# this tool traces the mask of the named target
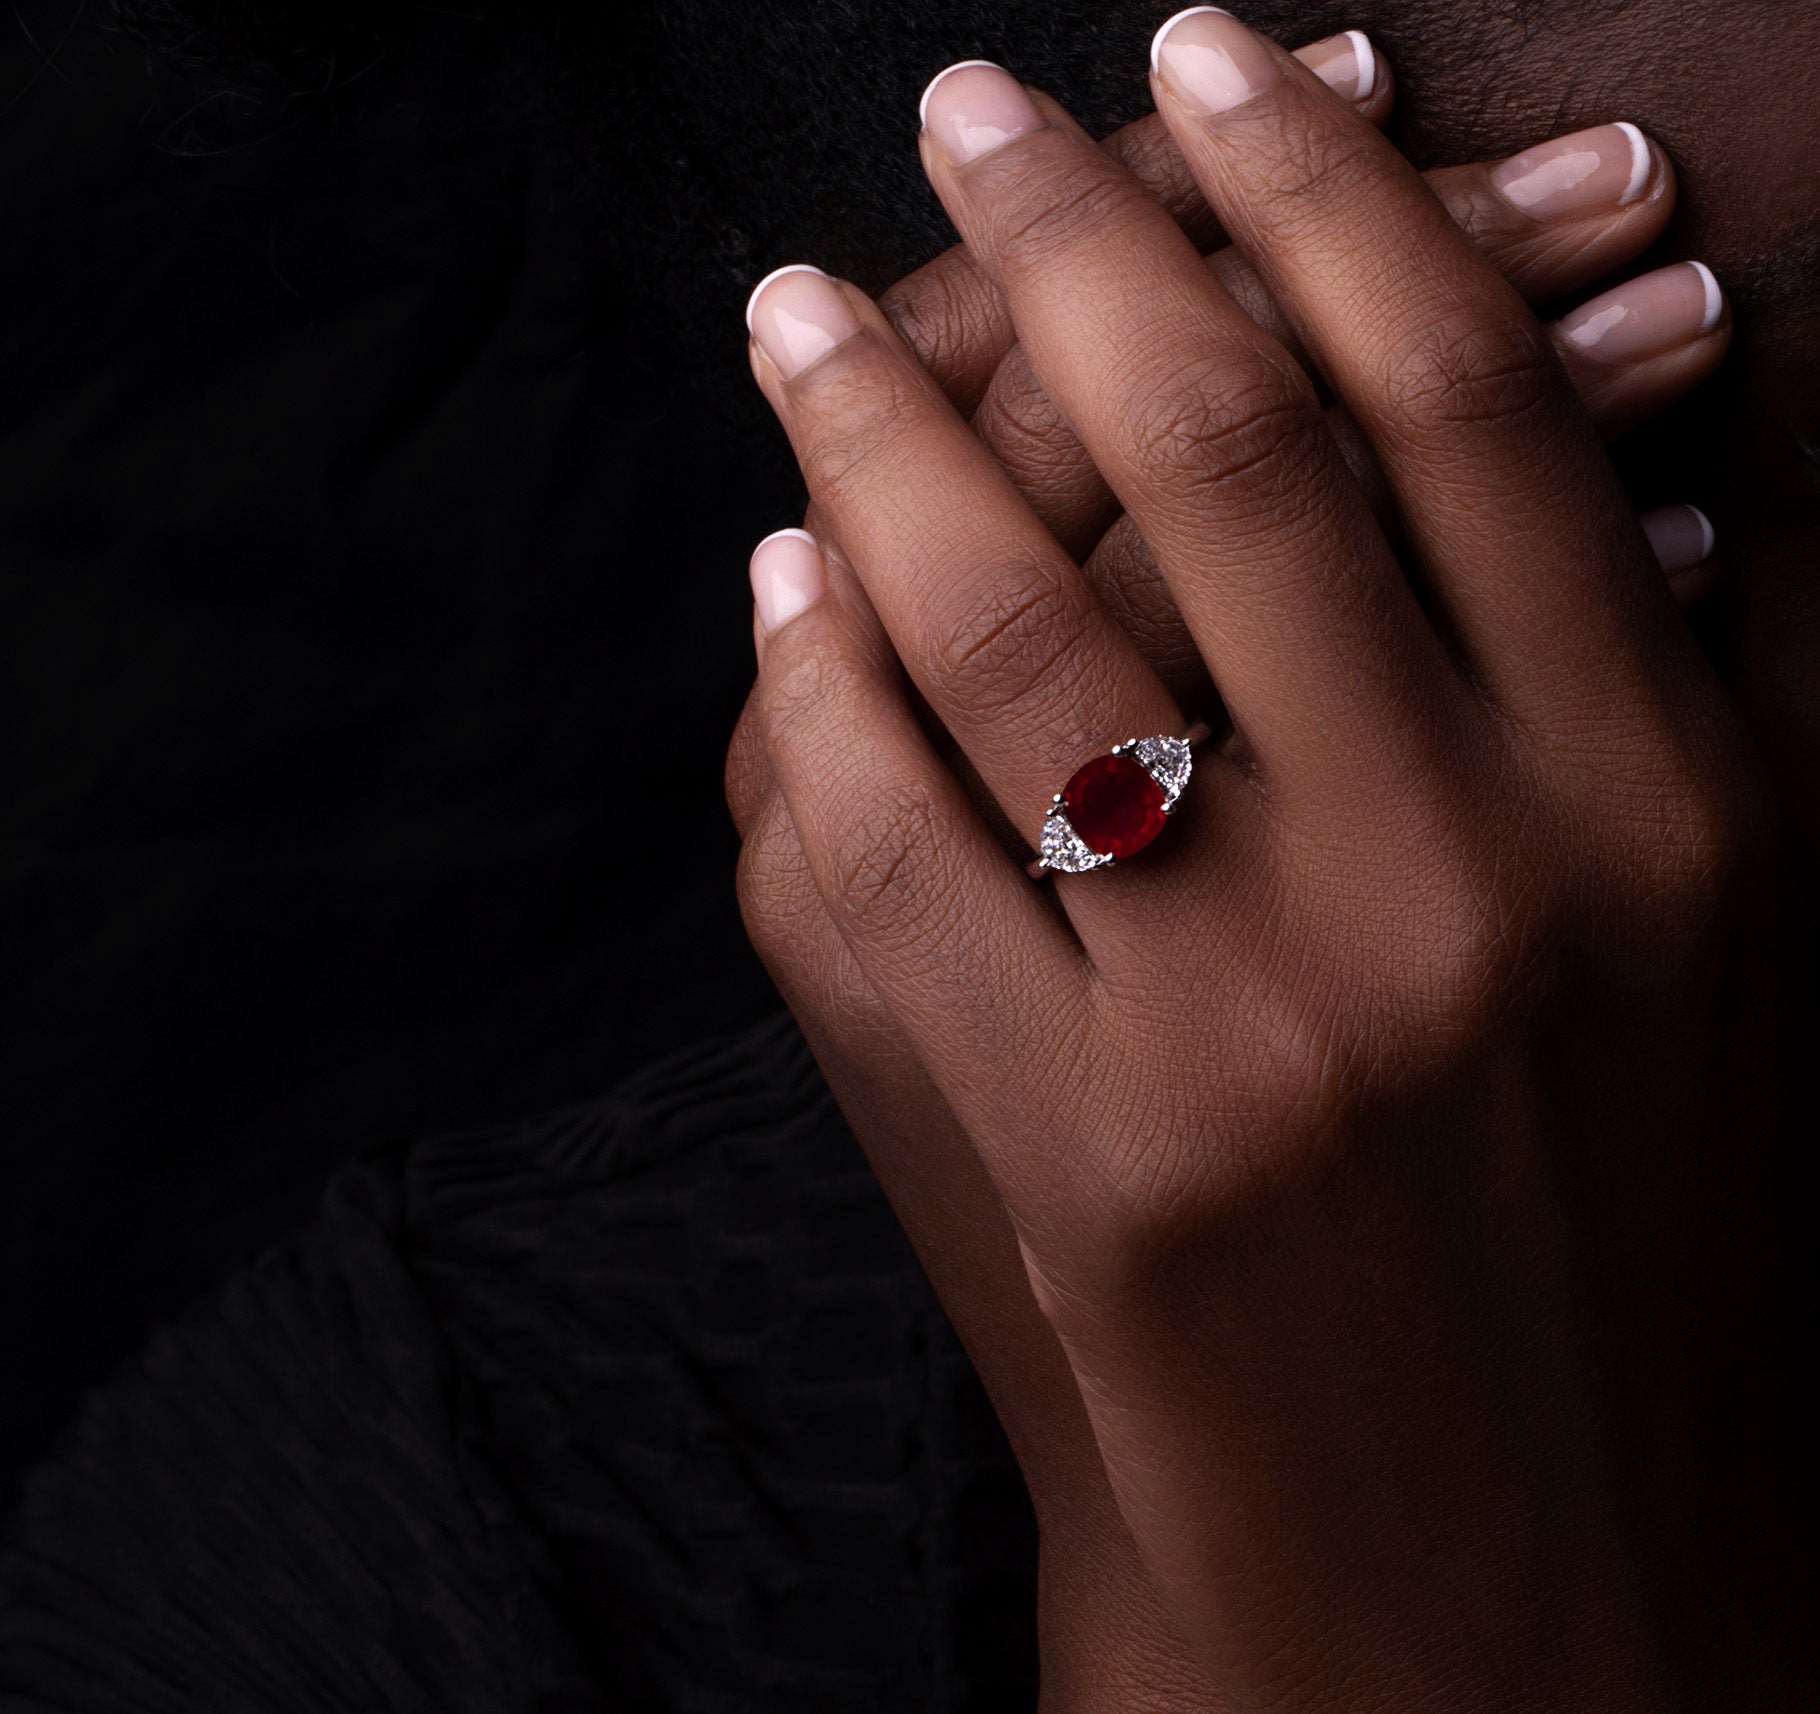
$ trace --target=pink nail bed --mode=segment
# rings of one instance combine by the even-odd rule
[[[1714,527],[1703,511],[1691,505],[1681,504],[1657,509],[1643,515],[1639,521],[1663,570],[1671,574],[1689,570],[1704,563],[1711,555],[1715,539]]]
[[[750,564],[750,579],[760,624],[768,635],[812,605],[826,590],[825,565],[818,545],[809,531],[785,528],[763,539],[753,551]]]
[[[1685,261],[1634,278],[1588,302],[1561,320],[1556,330],[1569,345],[1600,361],[1624,363],[1650,357],[1712,331],[1723,317],[1724,298],[1716,278],[1704,263]]]
[[[1642,198],[1653,180],[1654,155],[1643,133],[1630,122],[1619,122],[1551,140],[1499,163],[1490,173],[1490,184],[1513,206],[1539,220],[1578,218],[1590,213],[1627,207]]]
[[[1357,104],[1368,101],[1377,87],[1378,65],[1376,53],[1369,38],[1363,31],[1352,29],[1297,50],[1294,55],[1340,96]]]
[[[919,108],[923,127],[950,161],[960,166],[987,155],[1015,138],[1043,127],[1046,121],[1018,80],[994,62],[976,60],[956,63],[938,74],[925,89]]]
[[[748,299],[745,316],[749,332],[788,381],[859,331],[861,326],[835,282],[821,270],[806,264],[792,264],[774,271],[759,282]]]
[[[1151,59],[1154,73],[1182,104],[1207,117],[1238,107],[1261,93],[1281,76],[1270,48],[1225,9],[1195,6],[1168,19],[1152,40]]]

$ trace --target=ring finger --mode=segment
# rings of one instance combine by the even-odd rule
[[[822,524],[854,566],[906,670],[1012,821],[1033,843],[1052,795],[1081,763],[1128,737],[1183,731],[1183,715],[1162,683],[976,438],[865,295],[808,267],[771,275],[755,289],[748,313],[755,376],[785,426]]]

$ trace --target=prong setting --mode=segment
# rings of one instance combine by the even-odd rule
[[[1118,857],[1142,849],[1174,811],[1192,771],[1189,738],[1155,735],[1116,743],[1100,760],[1127,759],[1150,778],[1136,798],[1130,796],[1131,786],[1106,783],[1105,770],[1094,763],[1084,764],[1063,792],[1054,795],[1039,838],[1039,860],[1030,867],[1034,875],[1054,870],[1066,873],[1081,873],[1113,866]],[[1069,814],[1068,793],[1097,774],[1101,782],[1087,792],[1103,820],[1106,812],[1105,790],[1126,794],[1129,810],[1113,810],[1114,826],[1119,815],[1138,817],[1130,832],[1110,834],[1109,843],[1125,842],[1129,850],[1102,849],[1083,838]],[[1149,794],[1147,806],[1142,806],[1143,794]],[[1144,817],[1154,817],[1146,828]]]

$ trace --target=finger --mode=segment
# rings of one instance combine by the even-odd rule
[[[1082,762],[1130,735],[1181,731],[1183,718],[1144,662],[975,438],[865,297],[810,268],[762,281],[753,298],[754,371],[787,432],[817,510],[854,565],[907,672],[1017,827],[1034,839],[1055,792]]]
[[[1678,626],[1628,502],[1543,328],[1460,231],[1408,162],[1289,57],[1227,14],[1203,7],[1170,21],[1153,44],[1153,85],[1162,112],[1203,190],[1372,444],[1394,494],[1406,536],[1475,675],[1513,712],[1560,713],[1567,682],[1629,697]]]
[[[1045,1656],[1050,1677],[1089,1666],[1099,1687],[1128,1683],[1146,1708],[1196,1710],[1209,1702],[1202,1674],[1161,1610],[1114,1499],[1071,1369],[1034,1297],[1013,1227],[977,1150],[829,918],[763,746],[762,704],[757,685],[741,723],[761,752],[728,768],[743,783],[729,794],[745,803],[738,898],[749,933],[799,1024],[991,1399],[1030,1490],[1042,1543],[1046,1625],[1062,1646]],[[829,548],[823,567],[860,648],[883,653],[889,643],[840,554]],[[759,543],[755,560],[779,537],[816,542],[808,532],[790,529]],[[803,590],[785,565],[786,588]]]
[[[1035,1511],[1042,1557],[1040,1589],[1046,1695],[1075,1673],[1101,1696],[1128,1686],[1130,1704],[1163,1714],[1211,1707],[1213,1690],[1163,1610],[1114,1498],[1072,1371],[1054,1331],[1036,1304],[1011,1222],[975,1147],[865,978],[825,912],[781,794],[772,793],[760,810],[740,853],[740,900],[754,942],[800,1026],[979,1378],[1018,1461]]]
[[[962,413],[971,414],[995,370],[1015,341],[1003,295],[962,246],[956,246],[886,290],[878,305],[916,356]],[[1179,152],[1159,118],[1152,113],[1114,132],[1100,145],[1153,193],[1204,250],[1224,240]],[[1348,31],[1297,50],[1297,56],[1376,124],[1384,122],[1394,105],[1394,83],[1390,69],[1360,32]]]
[[[1702,510],[1686,503],[1654,509],[1638,519],[1678,604],[1687,608],[1702,599],[1712,586],[1715,531],[1712,522]]]
[[[1731,319],[1723,315],[1712,324],[1701,269],[1685,263],[1625,283],[1579,307],[1550,330],[1556,349],[1599,432],[1612,435],[1661,411],[1715,371],[1730,345]],[[1090,583],[1181,705],[1204,711],[1209,705],[1205,668],[1149,545],[1133,523],[1108,500],[1113,517],[1093,533],[1082,570]],[[1362,430],[1338,407],[1328,410],[1326,422],[1353,476],[1386,526],[1395,525],[1394,497]],[[1669,585],[1678,603],[1685,605],[1704,592],[1711,580],[1676,576]],[[1083,451],[1073,480],[1103,486]],[[1062,461],[1049,478],[1058,488],[1068,480],[1068,466]],[[1069,428],[1067,442],[1080,450]],[[1045,508],[1032,496],[1033,510]]]
[[[812,543],[775,537],[753,556],[752,583],[765,638],[759,676],[763,728],[775,776],[829,920],[964,1124],[1006,1118],[995,1106],[998,1091],[979,1088],[978,1065],[1038,1051],[1040,1037],[1084,1013],[1086,967],[1064,921],[1001,853],[952,775],[935,756],[909,712],[891,649],[854,618],[847,602],[827,594],[827,567]]]
[[[1334,804],[1365,778],[1354,757],[1338,757],[1331,732],[1393,722],[1407,743],[1378,747],[1377,764],[1400,772],[1421,757],[1413,732],[1431,684],[1453,672],[1324,426],[1323,409],[1306,373],[1225,294],[1160,205],[1071,125],[1053,124],[1012,77],[995,67],[944,72],[928,92],[921,150],[931,181],[970,247],[1004,290],[1031,367],[1156,555],[1174,600],[1238,728],[1267,775],[1298,779]]]
[[[1665,154],[1633,126],[1618,124],[1558,138],[1506,160],[1431,171],[1426,180],[1456,222],[1506,278],[1533,303],[1558,301],[1639,255],[1661,235],[1674,208],[1676,180]],[[1117,515],[1116,503],[1068,422],[1036,381],[1023,348],[1013,345],[989,382],[972,419],[974,427],[1060,543],[1081,559]],[[1217,280],[1262,328],[1299,354],[1299,341],[1254,269],[1239,250],[1226,246],[1206,259]],[[1606,388],[1604,381],[1656,366],[1629,352],[1614,366],[1586,373],[1613,433],[1654,409],[1673,389],[1648,386]],[[1046,112],[1054,105],[1038,92],[1034,99]]]
[[[764,745],[756,685],[743,706],[730,743],[724,770],[724,794],[736,829],[742,838],[756,825],[764,805],[774,790],[774,782]]]
[[[1580,306],[1553,327],[1554,347],[1588,412],[1602,432],[1613,435],[1658,411],[1714,372],[1729,347],[1733,323],[1718,284],[1704,263],[1678,263],[1629,280]]]
[[[1165,578],[1147,544],[1128,518],[1121,517],[1102,539],[1083,569],[1108,608],[1182,707],[1194,708],[1218,728],[1218,698],[1195,644],[1173,601]],[[1685,558],[1702,537],[1699,528],[1676,524],[1668,534],[1651,512],[1639,519],[1677,605],[1685,609],[1704,598],[1713,584],[1711,560]],[[1663,509],[1676,519],[1705,516],[1689,505]],[[1362,470],[1362,479],[1376,475]]]

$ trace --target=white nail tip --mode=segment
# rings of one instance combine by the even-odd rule
[[[1702,531],[1702,541],[1701,560],[1704,561],[1711,556],[1716,538],[1714,527],[1706,514],[1698,507],[1688,505],[1687,510],[1692,513],[1699,523]]]
[[[1643,194],[1651,177],[1652,157],[1648,142],[1642,131],[1633,122],[1617,121],[1617,128],[1625,134],[1631,146],[1631,172],[1624,191],[1618,200],[1618,207],[1628,206]]]
[[[773,281],[784,275],[795,272],[807,272],[830,278],[823,269],[809,264],[790,264],[776,269],[766,275],[754,286],[746,302],[744,317],[749,335],[752,331],[753,308],[760,293]]]
[[[791,527],[775,531],[763,538],[753,549],[753,557],[772,541],[785,537],[798,539],[819,550],[819,545],[813,535],[803,529]]]
[[[1354,48],[1357,86],[1353,100],[1363,102],[1369,99],[1375,90],[1378,73],[1378,64],[1374,46],[1366,33],[1357,29],[1349,29],[1346,33]]]
[[[980,59],[973,59],[954,63],[937,73],[927,85],[919,102],[919,125],[926,127],[926,112],[929,99],[937,85],[952,73],[970,67],[983,67],[1003,71],[1007,69],[996,62]]]
[[[1709,332],[1718,324],[1723,312],[1723,293],[1711,268],[1703,262],[1694,261],[1687,264],[1694,269],[1701,279],[1705,296],[1703,317],[1700,332]]]
[[[1196,5],[1178,12],[1165,21],[1153,35],[1150,50],[1150,63],[1153,74],[1159,70],[1159,48],[1163,39],[1176,24],[1189,16],[1199,14],[1234,15],[1226,9],[1207,5]]]

